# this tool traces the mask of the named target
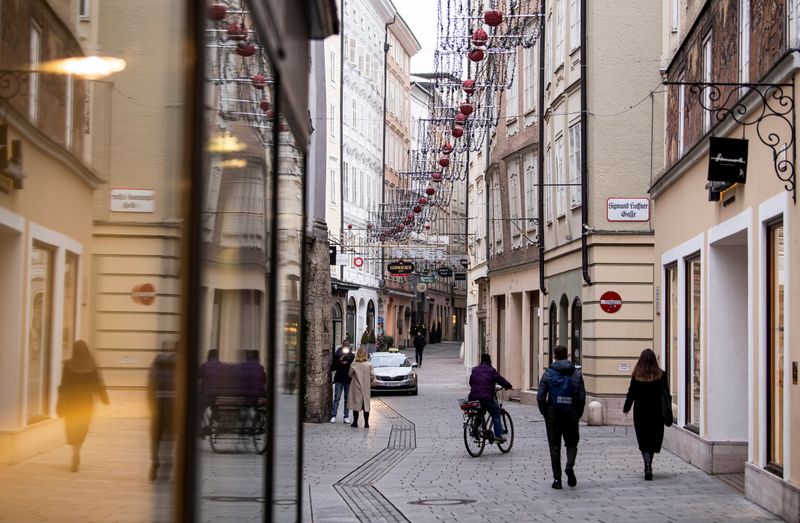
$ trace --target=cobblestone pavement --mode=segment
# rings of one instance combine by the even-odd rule
[[[644,482],[642,466],[632,427],[582,427],[576,470],[579,486],[558,491],[551,490],[550,466],[543,422],[537,408],[506,402],[515,424],[515,442],[510,454],[502,455],[496,447],[488,447],[480,458],[470,458],[464,447],[460,412],[456,400],[468,394],[456,344],[428,345],[420,372],[420,396],[374,396],[370,430],[352,428],[341,423],[306,425],[304,520],[319,522],[355,521],[359,520],[333,485],[386,449],[395,420],[387,418],[382,402],[414,426],[416,447],[374,479],[374,488],[385,500],[385,513],[371,516],[368,521],[396,521],[398,511],[411,522],[448,521],[497,521],[519,522],[540,521],[647,522],[781,521],[747,500],[733,489],[668,452],[657,455],[654,464],[655,480]]]

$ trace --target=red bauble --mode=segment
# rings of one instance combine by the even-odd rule
[[[406,219],[409,220],[413,220],[414,218],[414,214],[413,212],[409,212],[407,215]]]
[[[495,27],[502,23],[503,19],[503,15],[501,11],[497,10],[489,10],[484,13],[484,22],[491,27]]]
[[[454,127],[451,134],[456,138],[460,138],[463,135],[464,131],[463,127],[457,126],[455,127]]]
[[[397,231],[401,232],[403,231],[405,227],[404,224],[400,223],[399,225],[398,223],[396,227]]]
[[[426,205],[428,202],[427,198],[423,197],[421,197],[418,199],[418,203],[421,205]]]
[[[428,224],[427,224],[423,227],[427,230],[430,230],[431,226]]]
[[[475,80],[471,79],[463,80],[462,87],[465,93],[469,95],[474,94],[475,90]]]
[[[275,115],[273,109],[271,109],[266,112],[266,116],[268,120],[273,120]]]
[[[472,35],[472,43],[477,46],[481,46],[486,45],[488,39],[488,35],[486,31],[482,29],[476,29]]]
[[[434,172],[433,174],[432,172],[431,179],[435,182],[440,182],[442,179],[442,173],[440,172]]]
[[[441,152],[446,155],[449,155],[454,149],[452,145],[448,143],[446,143],[441,147]]]
[[[251,44],[239,43],[236,48],[236,53],[243,57],[248,57],[252,56],[256,53],[257,49],[255,45]]]
[[[450,162],[448,157],[441,157],[438,162],[440,166],[444,167],[448,167]]]
[[[432,187],[428,187],[427,189],[426,187],[426,194],[428,194],[430,196],[434,194],[435,194],[436,190]]]
[[[465,101],[461,103],[460,108],[460,112],[464,114],[464,115],[468,115],[472,113],[474,110],[474,106],[470,103],[466,101]]]
[[[352,224],[348,224],[347,227],[348,229],[352,229],[353,227],[353,225]]]
[[[264,99],[262,99],[259,104],[259,106],[263,111],[267,111],[269,110],[271,106],[268,100]]]
[[[422,212],[423,209],[422,208],[420,205],[418,205],[413,208],[413,212],[418,214]]]
[[[456,114],[455,119],[455,123],[458,125],[462,125],[466,122],[467,116],[466,114],[460,112]]]
[[[227,7],[222,4],[212,4],[209,8],[209,19],[216,21],[220,21],[224,19],[227,14]]]
[[[247,37],[247,30],[244,24],[233,23],[228,25],[227,30],[227,35],[230,40],[239,41],[245,40]]]
[[[367,224],[367,230],[372,230],[373,227],[372,224]]]
[[[469,51],[468,56],[469,59],[474,62],[478,62],[484,59],[485,53],[483,49],[478,48],[474,48]]]
[[[262,90],[265,88],[266,84],[266,77],[260,74],[257,74],[253,76],[251,80],[253,85],[256,89]]]

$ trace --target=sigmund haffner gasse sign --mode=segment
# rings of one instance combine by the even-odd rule
[[[607,220],[613,222],[628,221],[633,222],[648,221],[650,217],[650,202],[648,198],[609,198],[607,201]]]

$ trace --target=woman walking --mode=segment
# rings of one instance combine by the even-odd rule
[[[662,390],[669,391],[666,373],[659,368],[655,353],[650,348],[643,350],[637,363],[634,368],[623,411],[626,417],[633,403],[634,411],[634,424],[638,445],[644,459],[645,480],[653,480],[652,461],[655,453],[660,452],[664,433],[664,421],[662,413]]]
[[[364,412],[364,427],[369,429],[369,416],[370,408],[371,386],[375,379],[374,372],[371,364],[369,363],[366,352],[363,348],[358,348],[356,355],[355,360],[350,367],[348,374],[352,378],[347,402],[349,410],[353,411],[353,420],[351,427],[358,427],[359,410]]]
[[[97,395],[104,404],[108,404],[109,400],[105,388],[94,360],[85,341],[79,340],[74,342],[71,358],[64,364],[56,411],[58,415],[64,416],[67,442],[73,447],[71,467],[72,472],[77,472],[80,464],[80,451],[87,434],[93,411],[94,396]]]

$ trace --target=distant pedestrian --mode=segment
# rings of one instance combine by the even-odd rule
[[[652,461],[655,453],[660,453],[664,432],[664,420],[662,412],[662,391],[670,392],[666,373],[659,368],[655,352],[648,348],[643,350],[634,368],[623,411],[627,416],[633,404],[634,424],[638,445],[643,457],[644,462],[645,480],[652,480]]]
[[[563,437],[567,457],[565,470],[570,488],[576,486],[577,482],[574,469],[579,439],[579,422],[585,406],[585,388],[581,370],[567,359],[567,347],[560,345],[553,348],[553,355],[555,359],[549,368],[545,370],[539,384],[537,399],[539,409],[545,419],[554,480],[551,488],[562,489],[561,474],[561,441]]]
[[[150,436],[151,442],[151,464],[149,474],[150,481],[156,480],[158,476],[158,471],[161,461],[161,441],[174,441],[174,434],[173,420],[176,389],[175,385],[176,355],[175,351],[176,345],[175,341],[163,340],[161,346],[161,351],[154,359],[149,371],[148,380],[148,396],[151,412]],[[172,457],[171,459],[172,446],[170,444],[165,452],[167,463],[167,469],[171,468]]]
[[[369,415],[370,409],[371,387],[375,380],[375,377],[372,365],[369,363],[366,351],[362,348],[358,348],[355,359],[349,370],[349,375],[352,379],[350,386],[350,392],[347,404],[349,409],[353,411],[353,419],[351,427],[358,427],[359,410],[364,412],[364,427],[369,429]]]
[[[64,365],[62,372],[62,377],[58,392],[58,396],[56,408],[57,414],[64,417],[67,443],[72,446],[71,472],[77,472],[80,464],[80,451],[87,435],[93,412],[95,395],[106,405],[110,402],[95,362],[85,341],[79,340],[74,342],[71,357]]]
[[[344,397],[343,412],[343,423],[351,423],[348,407],[349,390],[352,379],[349,374],[350,369],[355,357],[348,340],[343,340],[341,347],[337,349],[333,356],[330,369],[334,374],[333,380],[334,388],[332,403],[330,423],[335,423],[340,399],[343,393]]]
[[[416,362],[420,368],[422,363],[423,357],[423,352],[426,345],[425,337],[419,331],[413,341],[415,349]]]
[[[469,379],[470,391],[468,398],[470,400],[478,400],[482,408],[486,410],[492,417],[495,438],[493,442],[502,444],[506,442],[501,421],[501,412],[500,407],[495,399],[495,386],[499,385],[505,389],[510,391],[513,387],[492,365],[491,355],[487,353],[481,353],[481,364],[473,368]]]

